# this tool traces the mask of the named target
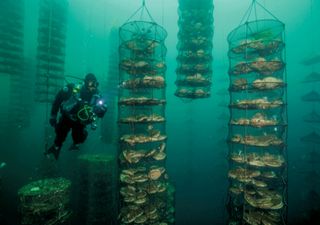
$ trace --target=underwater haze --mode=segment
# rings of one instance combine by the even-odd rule
[[[23,72],[15,74],[2,68],[7,61],[2,46],[6,45],[9,38],[0,32],[0,209],[0,225],[31,224],[22,222],[21,188],[30,183],[41,179],[63,177],[71,181],[70,196],[70,218],[61,222],[44,223],[45,219],[37,224],[124,224],[123,222],[116,223],[122,204],[119,195],[121,183],[119,175],[121,167],[119,134],[123,131],[118,117],[122,109],[117,100],[121,91],[119,58],[121,53],[119,34],[119,28],[125,23],[132,20],[131,16],[144,3],[155,22],[166,30],[167,34],[164,44],[167,50],[165,57],[165,123],[163,127],[167,136],[165,166],[169,181],[175,187],[174,198],[174,222],[169,224],[184,225],[260,224],[266,223],[244,220],[237,223],[232,220],[229,189],[231,184],[229,170],[234,165],[230,160],[230,111],[229,73],[230,71],[228,34],[243,22],[244,15],[254,0],[213,0],[212,79],[209,97],[196,99],[182,98],[175,95],[177,78],[179,39],[179,5],[183,0],[12,0],[1,0],[0,7],[0,19],[0,26],[4,26],[14,13],[5,14],[1,8],[9,10],[18,2],[22,19],[20,24],[10,23],[10,27],[20,29],[15,40],[21,44],[19,53],[14,48],[12,54],[20,54],[24,64]],[[287,122],[284,172],[288,177],[283,180],[285,200],[282,220],[269,224],[319,224],[320,202],[320,135],[320,116],[313,114],[314,120],[307,122],[306,115],[320,111],[320,66],[320,0],[257,0],[266,10],[253,10],[250,19],[254,20],[257,16],[280,20],[285,26],[284,34],[287,111],[286,116]],[[72,142],[70,133],[63,146],[58,160],[44,156],[44,151],[54,143],[54,130],[49,123],[52,100],[48,98],[49,89],[44,80],[39,78],[39,18],[42,14],[40,7],[42,2],[59,2],[67,18],[58,26],[63,27],[65,37],[62,47],[63,69],[61,73],[64,78],[54,84],[59,88],[50,90],[53,97],[58,90],[69,83],[78,83],[89,73],[95,74],[99,82],[99,89],[109,109],[103,119],[98,119],[96,131],[88,128],[89,135],[85,143],[81,145],[79,151],[67,151]],[[94,203],[87,200],[91,194],[82,194],[83,177],[87,176],[93,179],[100,176],[108,180],[108,193],[114,196],[109,198],[100,195],[96,198],[107,199],[110,211],[103,212],[114,219],[109,221],[94,223],[81,217],[95,209]],[[105,175],[90,173],[90,166],[84,168],[89,169],[84,173],[82,161],[78,157],[84,154],[107,154],[114,158]],[[319,80],[315,79],[309,83],[304,81],[311,73],[318,74]],[[145,10],[143,15],[135,15],[135,20],[149,18]],[[80,212],[78,207],[86,204],[87,208]],[[157,125],[152,125],[147,128],[152,131]],[[48,91],[45,95],[40,96],[41,91]],[[146,222],[142,224],[167,224]],[[311,92],[314,98],[307,98]],[[135,130],[131,127],[127,130]]]

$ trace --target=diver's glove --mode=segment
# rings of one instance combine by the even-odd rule
[[[55,128],[57,124],[57,121],[56,116],[52,115],[49,121],[50,125]]]

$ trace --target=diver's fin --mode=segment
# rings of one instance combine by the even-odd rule
[[[55,145],[51,146],[48,150],[46,150],[44,154],[47,156],[47,155],[52,154],[54,155],[55,160],[58,160],[60,152],[61,147]]]

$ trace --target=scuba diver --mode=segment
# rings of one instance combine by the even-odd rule
[[[50,148],[45,151],[45,155],[53,154],[54,158],[57,160],[59,156],[62,145],[66,138],[70,130],[72,130],[72,135],[73,143],[68,150],[79,150],[79,144],[83,143],[86,140],[88,133],[86,129],[87,125],[91,124],[91,128],[94,129],[97,127],[96,122],[96,118],[102,118],[107,111],[107,107],[98,91],[98,86],[99,84],[94,74],[90,73],[85,76],[84,84],[76,84],[71,83],[58,92],[52,105],[50,121],[49,122],[51,126],[55,128],[56,137],[55,138],[54,143]],[[60,117],[57,123],[57,115],[60,110]]]

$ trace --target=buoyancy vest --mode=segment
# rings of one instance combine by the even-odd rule
[[[95,94],[91,94],[87,92],[81,84],[77,84],[79,85],[69,85],[67,90],[68,94],[66,99],[61,103],[61,113],[69,118],[74,121],[78,121],[82,122],[86,124],[90,123],[92,118],[92,108],[96,103],[96,102],[99,97],[99,95]]]

